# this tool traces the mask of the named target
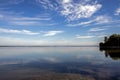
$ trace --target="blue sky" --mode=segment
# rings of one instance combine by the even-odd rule
[[[120,33],[120,0],[0,0],[0,45],[96,45],[101,41],[103,41],[104,36],[108,36],[114,33]]]

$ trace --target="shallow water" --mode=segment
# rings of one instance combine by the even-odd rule
[[[99,47],[0,47],[0,80],[120,80],[120,54],[119,56],[120,52],[118,50],[117,53],[113,55],[109,54],[112,51],[99,51]]]

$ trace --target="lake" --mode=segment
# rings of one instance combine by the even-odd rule
[[[118,49],[115,53],[112,51],[101,51],[100,52],[99,47],[0,47],[0,80],[120,80],[120,52]]]

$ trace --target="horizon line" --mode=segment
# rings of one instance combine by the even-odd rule
[[[0,47],[98,47],[98,45],[0,45]]]

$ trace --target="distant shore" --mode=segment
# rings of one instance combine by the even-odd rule
[[[4,45],[6,46],[0,46],[1,47],[100,47],[96,45],[46,45],[36,46],[35,45],[25,46],[27,45],[23,46],[24,45],[20,46],[8,45],[9,46]]]

